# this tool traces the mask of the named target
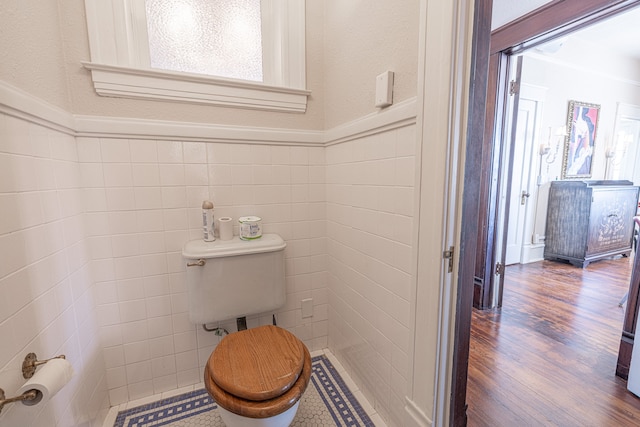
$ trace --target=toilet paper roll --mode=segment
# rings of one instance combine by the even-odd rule
[[[219,225],[219,234],[220,240],[231,240],[233,237],[233,219],[230,217],[222,217],[218,219]]]
[[[73,366],[65,359],[52,359],[38,368],[35,374],[18,390],[18,395],[34,389],[39,393],[35,400],[27,400],[21,402],[28,406],[45,403],[50,399],[71,380],[73,373]]]

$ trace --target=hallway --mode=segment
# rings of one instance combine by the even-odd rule
[[[626,390],[626,382],[615,376],[616,361],[625,310],[617,305],[627,289],[632,267],[632,259],[621,258],[596,262],[583,269],[556,262],[546,261],[507,267],[502,311],[473,311],[467,400],[469,423],[471,427],[528,425],[533,426],[635,426],[640,424],[640,400]]]

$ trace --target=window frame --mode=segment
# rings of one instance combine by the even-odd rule
[[[81,63],[90,71],[95,90],[101,96],[159,100],[288,112],[305,112],[310,91],[306,90],[305,67],[305,0],[262,0],[261,7],[263,21],[274,25],[263,25],[263,66],[264,82],[215,77],[199,74],[160,70],[150,68],[145,6],[143,0],[85,0],[85,4],[91,57],[91,61]]]

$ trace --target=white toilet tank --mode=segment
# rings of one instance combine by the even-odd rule
[[[187,265],[187,285],[190,322],[197,324],[207,324],[270,311],[280,308],[285,304],[285,282],[284,249],[287,245],[278,234],[264,234],[260,239],[246,241],[234,236],[233,240],[206,242],[199,240],[188,241],[184,246],[182,253]]]

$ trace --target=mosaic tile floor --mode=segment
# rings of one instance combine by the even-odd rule
[[[323,427],[327,426],[364,427],[373,427],[374,423],[345,383],[335,367],[325,355],[312,357],[312,368],[311,381],[301,400],[300,406],[292,425],[298,427]],[[119,411],[112,427],[186,427],[207,426],[224,427],[215,403],[204,389],[199,389],[187,393]]]

